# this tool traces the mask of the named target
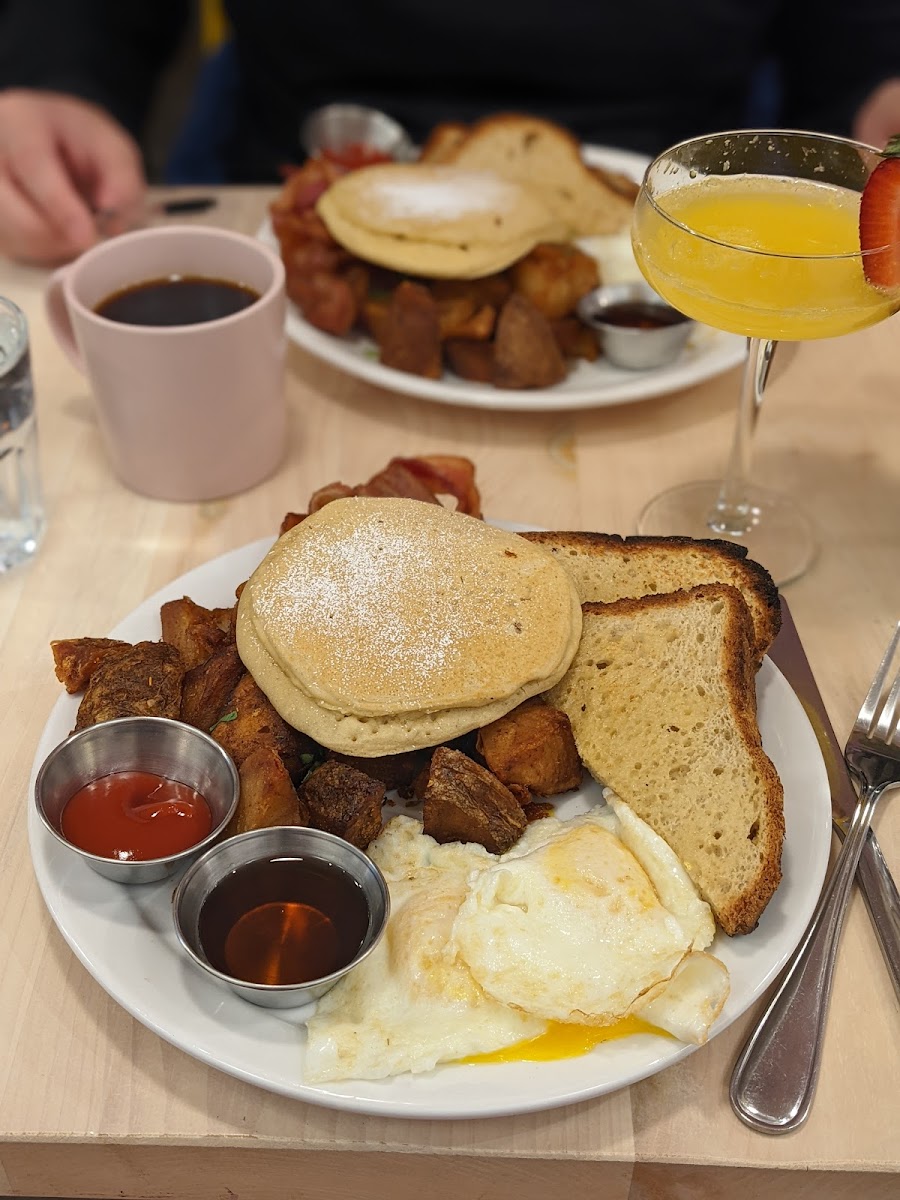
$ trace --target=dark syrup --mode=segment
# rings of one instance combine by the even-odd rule
[[[281,985],[305,982],[326,976],[351,962],[363,944],[369,921],[368,907],[361,886],[341,869],[318,859],[274,856],[238,867],[216,885],[201,909],[198,924],[199,940],[210,964],[219,971],[246,982]]]
[[[98,315],[115,322],[143,326],[172,326],[204,323],[232,315],[245,309],[259,299],[260,292],[245,285],[227,280],[195,276],[172,276],[163,278],[147,280],[116,291],[100,302],[94,310]]]
[[[627,301],[609,305],[598,312],[598,319],[607,324],[638,329],[657,329],[682,323],[688,319],[685,315],[671,308],[645,301]]]

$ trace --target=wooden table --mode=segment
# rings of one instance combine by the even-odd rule
[[[88,388],[51,339],[41,308],[44,271],[0,265],[0,292],[21,304],[30,319],[49,530],[34,563],[0,580],[2,791],[0,818],[0,1195],[121,1197],[354,1197],[545,1199],[548,1192],[645,1200],[657,1197],[856,1197],[877,1200],[900,1193],[900,1013],[861,899],[855,896],[842,943],[818,1095],[807,1127],[780,1139],[752,1133],[734,1118],[726,1097],[731,1065],[758,1008],[684,1062],[625,1091],[564,1109],[477,1122],[424,1122],[348,1115],[279,1097],[207,1068],[136,1023],[103,992],[69,951],[45,910],[32,873],[26,833],[29,770],[42,727],[59,692],[47,645],[52,637],[103,634],[147,595],[193,565],[276,530],[283,512],[302,507],[313,488],[335,479],[360,483],[395,454],[448,451],[473,457],[488,514],[555,527],[631,532],[643,502],[663,486],[718,473],[729,445],[738,380],[736,371],[685,392],[637,404],[572,413],[514,414],[446,407],[392,394],[350,379],[294,348],[289,357],[290,442],[284,464],[272,479],[245,495],[212,504],[180,505],[146,500],[125,490],[112,476],[103,453]],[[838,736],[845,737],[900,606],[900,359],[897,318],[876,329],[800,348],[768,398],[757,441],[758,480],[788,486],[815,514],[824,546],[814,568],[786,592]],[[268,192],[233,189],[205,220],[253,232],[264,214]],[[888,859],[900,872],[900,805],[885,806],[876,824]]]

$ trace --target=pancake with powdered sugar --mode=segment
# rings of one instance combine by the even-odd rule
[[[577,594],[564,569],[543,549],[468,516],[414,500],[350,498],[328,504],[281,537],[243,589],[238,614],[238,646],[243,660],[284,719],[328,747],[360,755],[380,755],[439,743],[487,723],[555,683],[565,671],[578,645],[582,620]]]
[[[335,240],[358,257],[392,269],[428,277],[475,278],[498,272],[528,253],[538,242],[561,238],[565,229],[536,190],[521,182],[507,179],[492,171],[416,164],[384,164],[351,172],[334,183],[318,200],[317,211]]]

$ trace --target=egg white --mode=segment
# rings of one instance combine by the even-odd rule
[[[629,1013],[634,1002],[649,989],[670,978],[692,945],[693,937],[660,901],[647,873],[622,841],[591,813],[564,822],[552,817],[540,823],[544,843],[519,854],[509,854],[473,878],[452,928],[451,945],[487,993],[502,1002],[551,1020],[607,1026]]]
[[[388,880],[392,908],[386,934],[374,952],[322,999],[308,1025],[305,1077],[308,1082],[382,1078],[406,1072],[426,1072],[440,1063],[498,1050],[543,1034],[550,1020],[605,1026],[631,1014],[698,1045],[704,1040],[728,993],[728,972],[715,956],[699,952],[712,942],[713,917],[669,846],[612,793],[605,794],[608,805],[566,821],[551,817],[532,823],[509,853],[497,857],[475,843],[439,844],[423,833],[419,819],[403,815],[391,819],[368,851]]]
[[[438,1063],[498,1049],[544,1033],[546,1021],[496,1002],[475,982],[466,966],[448,951],[450,928],[467,891],[469,875],[494,859],[482,846],[458,843],[441,846],[422,833],[420,821],[404,816],[395,817],[369,850],[389,879],[391,914],[386,933],[372,954],[319,1001],[315,1015],[309,1019],[305,1074],[307,1082],[323,1082],[346,1078],[378,1079],[406,1072],[427,1072]]]

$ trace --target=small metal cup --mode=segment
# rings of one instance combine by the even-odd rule
[[[209,850],[190,867],[177,886],[173,898],[173,912],[177,936],[191,960],[212,978],[226,985],[242,998],[262,1007],[285,1009],[311,1005],[368,956],[378,943],[386,927],[390,908],[388,887],[381,872],[365,853],[341,838],[320,830],[295,826],[280,826],[255,830],[228,839]],[[361,945],[353,960],[338,970],[321,978],[300,983],[279,985],[247,982],[220,971],[211,965],[202,946],[199,931],[200,912],[215,886],[237,868],[274,855],[299,857],[328,862],[350,875],[361,886],[368,910],[368,925]]]
[[[677,358],[696,323],[670,306],[647,283],[636,281],[597,287],[578,301],[577,312],[580,319],[595,330],[601,350],[610,363],[623,368],[635,370],[648,370],[666,365]],[[605,313],[614,305],[635,302],[646,304],[679,317],[676,323],[649,329],[619,325],[605,320]]]
[[[118,883],[133,884],[156,882],[170,876],[216,841],[235,811],[240,795],[239,777],[233,759],[207,733],[181,722],[160,717],[125,717],[93,725],[67,738],[50,752],[37,774],[34,798],[38,814],[48,831],[72,853],[78,855],[97,873]],[[61,832],[62,812],[67,802],[82,786],[119,771],[147,771],[184,783],[205,797],[212,814],[211,832],[196,845],[164,858],[140,860],[118,860],[91,854],[68,841]]]
[[[327,149],[339,151],[352,144],[359,143],[388,155],[396,161],[412,161],[416,156],[416,149],[405,129],[385,112],[369,107],[350,104],[331,104],[311,112],[302,123],[300,131],[301,146],[309,156]]]

